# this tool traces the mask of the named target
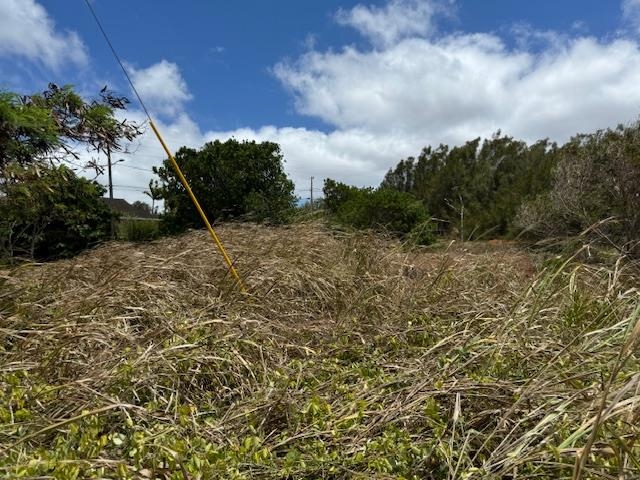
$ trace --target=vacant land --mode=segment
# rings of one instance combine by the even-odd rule
[[[452,244],[426,250],[411,250],[394,241],[370,235],[337,234],[315,224],[276,229],[254,226],[223,226],[219,231],[252,294],[239,294],[205,232],[196,232],[147,244],[109,244],[70,260],[21,268],[0,273],[0,476],[11,478],[334,478],[639,478],[640,466],[640,362],[638,357],[640,296],[632,268],[621,263],[584,264],[574,260],[535,257],[511,243]]]

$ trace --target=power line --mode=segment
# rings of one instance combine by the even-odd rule
[[[119,166],[126,168],[142,171],[154,173],[152,169],[149,169],[135,166],[131,165],[121,164]]]
[[[130,185],[122,185],[114,184],[113,187],[116,188],[120,189],[137,190],[144,191],[144,190],[149,187],[142,187]],[[108,185],[100,184],[100,185],[104,187],[108,187]]]
[[[116,60],[120,66],[131,87],[142,107],[148,119],[151,121],[151,117],[146,107],[126,70],[109,38],[106,33],[89,0],[84,0],[98,26],[110,49]]]

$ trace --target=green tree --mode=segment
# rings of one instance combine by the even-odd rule
[[[487,235],[500,236],[511,232],[516,214],[521,203],[550,188],[551,173],[556,159],[556,146],[545,140],[528,147],[526,143],[503,135],[498,131],[492,137],[480,142],[479,138],[453,148],[443,145],[436,148],[429,146],[423,149],[417,160],[411,157],[401,162],[388,172],[381,185],[402,192],[409,192],[422,201],[435,220],[441,233],[456,233],[462,238],[476,238]]]
[[[514,222],[521,204],[534,198],[542,192],[546,192],[551,188],[553,172],[556,160],[556,145],[551,143],[547,140],[541,140],[530,146],[511,140],[509,145],[505,145],[502,157],[497,165],[493,176],[494,184],[490,207],[488,211],[489,215],[485,221],[485,225],[495,225],[495,233],[499,235],[515,232]]]
[[[11,163],[28,164],[54,150],[60,143],[57,129],[50,110],[28,104],[26,99],[14,93],[8,92],[0,92],[0,171]]]
[[[13,162],[23,165],[46,160],[63,160],[78,156],[76,150],[78,145],[83,145],[96,152],[117,151],[122,149],[122,140],[130,141],[142,132],[140,125],[134,122],[117,120],[116,111],[125,109],[129,101],[124,97],[118,96],[105,88],[101,91],[97,99],[86,101],[76,93],[70,85],[60,87],[50,83],[48,89],[39,94],[25,96],[10,92],[0,92],[0,169]]]
[[[47,258],[70,255],[100,240],[108,238],[111,213],[99,198],[104,192],[96,183],[78,177],[60,162],[79,157],[76,150],[82,146],[93,152],[116,151],[123,148],[122,142],[133,138],[142,132],[137,123],[116,119],[116,111],[126,108],[127,100],[103,88],[97,99],[85,101],[69,86],[59,87],[51,83],[44,93],[24,96],[9,92],[0,92],[0,254],[5,257],[24,256],[35,258]]]
[[[293,210],[295,200],[293,182],[287,178],[283,168],[283,159],[278,144],[270,142],[240,141],[232,139],[225,142],[216,141],[207,143],[199,150],[183,147],[174,156],[210,221],[242,218],[251,220],[278,223],[285,222]],[[185,189],[177,177],[169,161],[165,160],[163,166],[153,169],[161,181],[152,188],[164,199],[165,211],[162,220],[163,230],[170,232],[178,232],[188,228],[199,228],[202,222]]]
[[[42,260],[73,255],[94,244],[109,238],[113,214],[101,199],[105,189],[95,182],[76,176],[73,171],[63,165],[50,167],[12,165],[8,166],[8,180],[3,187],[3,194],[0,198],[0,256],[11,259],[19,257]]]
[[[572,236],[589,229],[594,237],[615,245],[623,251],[637,255],[640,250],[639,234],[640,228],[640,122],[627,127],[620,126],[615,129],[600,130],[592,134],[575,136],[557,151],[558,160],[553,175],[553,188],[522,205],[518,218],[519,226],[528,232],[539,237],[556,236]]]
[[[381,185],[382,188],[389,188],[404,192],[413,192],[415,185],[415,174],[416,168],[414,164],[415,160],[412,156],[408,158],[400,161],[394,169],[390,169],[385,176]]]
[[[155,202],[163,199],[163,189],[159,184],[157,180],[149,180],[148,190],[144,191],[145,195],[149,196],[152,202],[151,207],[151,211],[154,215],[158,213],[158,208],[155,203]]]

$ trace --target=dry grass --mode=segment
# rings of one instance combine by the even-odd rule
[[[197,232],[148,244],[110,244],[70,260],[0,272],[0,421],[0,474],[8,478],[176,478],[636,478],[640,476],[640,380],[638,354],[640,295],[622,262],[610,267],[580,265],[572,260],[547,262],[538,274],[530,256],[511,244],[477,244],[411,252],[394,241],[373,236],[330,233],[316,223],[277,229],[246,225],[225,225],[218,230],[252,292],[249,297],[238,293],[205,233]]]

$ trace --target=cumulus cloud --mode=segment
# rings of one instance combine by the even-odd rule
[[[640,0],[623,0],[621,4],[622,11],[623,17],[631,27],[635,29],[637,33],[640,33]]]
[[[552,46],[536,53],[521,49],[509,49],[501,38],[490,34],[456,34],[433,40],[420,38],[404,39],[381,51],[362,51],[351,47],[339,52],[309,52],[293,63],[279,63],[274,70],[276,76],[295,96],[296,107],[300,113],[320,118],[339,129],[363,128],[383,136],[389,131],[422,137],[425,141],[458,143],[480,135],[489,135],[499,128],[527,140],[548,137],[561,141],[580,131],[587,131],[634,119],[640,106],[640,53],[637,42],[622,39],[606,42],[589,37],[567,38],[556,36]]]
[[[528,54],[509,55],[500,40],[493,36],[479,35],[451,37],[435,43],[422,39],[407,39],[383,51],[363,52],[350,47],[339,53],[310,52],[293,64],[278,64],[274,70],[280,81],[295,93],[297,109],[302,113],[320,118],[338,128],[365,128],[378,134],[397,129],[409,133],[439,130],[489,116],[500,106],[491,100],[504,94],[505,87],[516,81],[519,73],[531,66],[532,59]]]
[[[537,51],[546,50],[547,52],[562,49],[571,38],[570,33],[559,32],[551,30],[540,30],[527,23],[520,22],[515,24],[511,28],[511,32],[517,45],[519,50],[529,51],[533,50]],[[581,27],[579,22],[574,22],[571,28],[576,31],[587,28],[583,25]]]
[[[55,69],[59,68],[66,62],[70,62],[76,65],[85,65],[87,61],[87,54],[85,46],[76,32],[67,31],[63,32],[59,31],[45,9],[34,0],[0,0],[0,56],[25,57],[30,60],[40,62],[46,66]]]
[[[377,47],[384,47],[394,43],[403,38],[415,36],[426,36],[434,30],[433,18],[436,14],[446,12],[451,8],[452,2],[445,3],[441,1],[431,0],[391,0],[385,7],[368,6],[360,4],[349,10],[339,9],[336,15],[336,20],[340,25],[350,26],[354,28]]]
[[[128,65],[128,70],[135,86],[149,108],[157,114],[169,116],[175,116],[183,111],[185,102],[192,98],[186,83],[181,74],[178,65],[167,60],[163,60],[147,68],[139,69]]]

